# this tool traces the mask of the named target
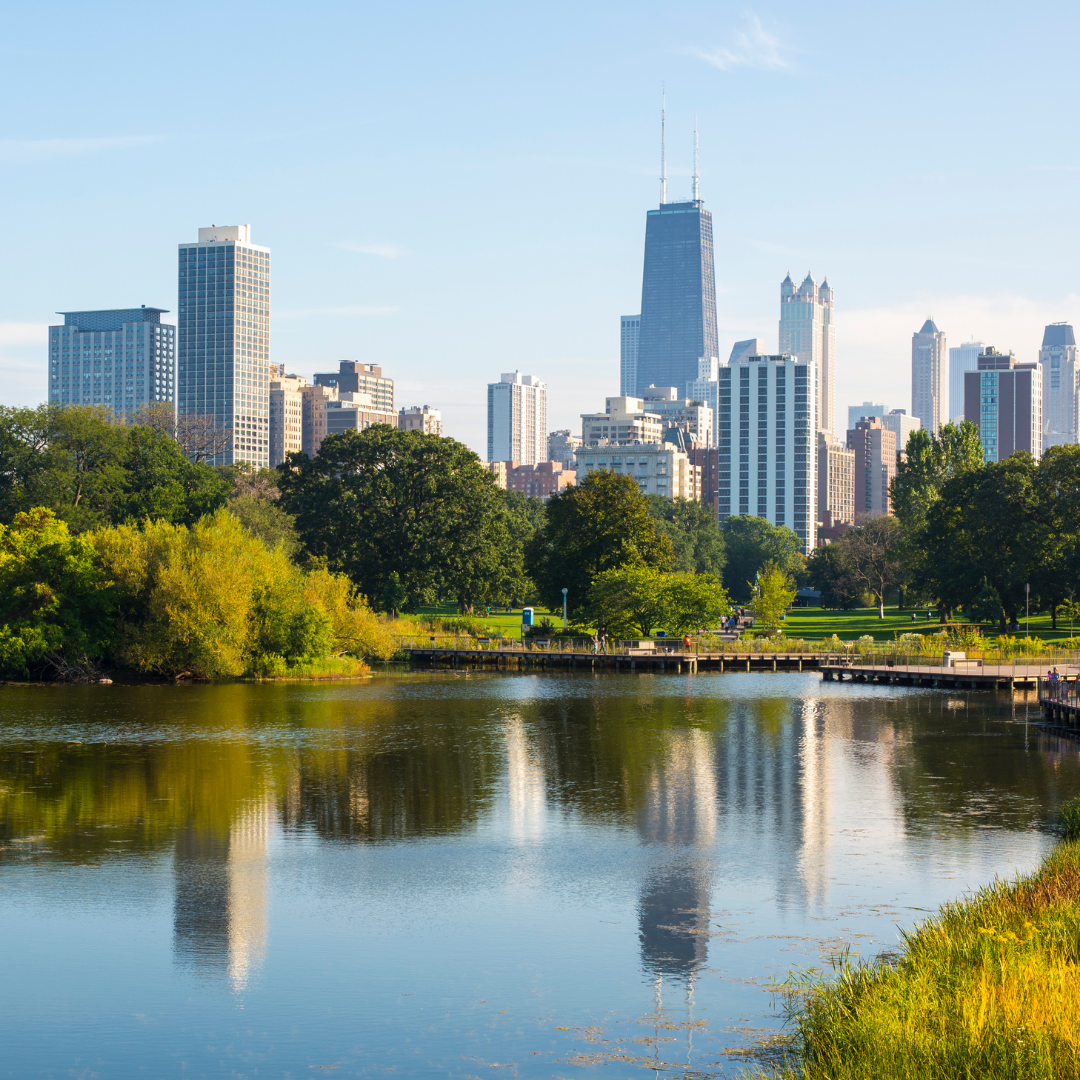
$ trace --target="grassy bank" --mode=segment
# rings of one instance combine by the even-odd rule
[[[833,982],[794,980],[788,984],[799,1047],[793,1066],[770,1074],[778,1080],[912,1080],[916,1078],[1042,1078],[1058,1080],[1080,1076],[1080,906],[1080,803],[1079,799],[1066,808],[1067,837],[1031,875],[989,886],[970,899],[950,904],[908,936],[900,958],[845,967]]]

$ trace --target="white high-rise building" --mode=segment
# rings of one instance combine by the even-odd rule
[[[958,424],[964,420],[964,372],[977,370],[978,357],[986,350],[985,342],[973,341],[949,349],[948,404],[948,419]]]
[[[634,396],[637,392],[637,374],[641,315],[621,315],[620,356],[620,394],[624,396]]]
[[[1043,341],[1038,357],[1042,372],[1043,406],[1043,451],[1054,445],[1078,443],[1078,398],[1080,394],[1080,367],[1073,328],[1069,323],[1055,323],[1045,327]]]
[[[50,404],[106,406],[119,416],[131,417],[142,407],[156,403],[174,404],[175,327],[158,321],[166,309],[144,308],[63,312],[65,324],[49,326],[49,399]]]
[[[918,332],[912,336],[912,415],[921,419],[923,428],[936,436],[947,419],[946,410],[947,377],[946,372],[946,337],[929,317]]]
[[[814,405],[816,427],[820,430],[835,432],[836,355],[835,348],[835,332],[833,324],[834,292],[825,279],[819,288],[809,272],[797,290],[788,273],[781,286],[781,313],[779,325],[779,353],[814,362],[818,377],[817,395]]]
[[[522,464],[537,464],[547,460],[547,385],[535,377],[515,372],[502,374],[500,382],[487,385],[488,421],[487,460],[491,462],[500,461],[512,461]]]
[[[721,521],[730,516],[753,515],[794,530],[803,543],[804,554],[809,555],[816,545],[817,489],[816,451],[818,430],[813,407],[818,386],[815,361],[789,355],[748,356],[719,370],[718,514]]]
[[[698,378],[687,382],[685,390],[686,397],[692,400],[701,402],[712,410],[712,429],[711,446],[717,445],[719,359],[715,357],[699,358]]]
[[[248,463],[257,468],[269,466],[269,380],[270,249],[250,243],[250,225],[199,228],[197,243],[179,244],[178,362],[177,403],[178,412],[213,417],[216,423],[233,431],[231,448],[210,464]]]

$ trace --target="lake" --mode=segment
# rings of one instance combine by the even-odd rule
[[[897,946],[901,933],[945,900],[1035,864],[1053,842],[1053,810],[1080,791],[1078,744],[1039,729],[1031,697],[823,683],[817,674],[488,674],[395,672],[354,683],[0,688],[0,1077],[313,1077],[628,1077],[651,1063],[668,1075],[736,1075],[755,1061],[741,1054],[782,1029],[781,1000],[768,989],[794,969],[823,968],[846,948],[866,957]]]

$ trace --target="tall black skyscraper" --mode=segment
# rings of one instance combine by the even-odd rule
[[[718,355],[712,219],[698,195],[697,136],[695,131],[693,190],[690,200],[668,203],[666,197],[666,165],[662,138],[661,205],[647,214],[636,390],[638,396],[650,385],[677,387],[681,396],[687,381],[698,378],[698,359]]]

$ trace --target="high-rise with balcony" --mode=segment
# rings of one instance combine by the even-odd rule
[[[488,418],[487,437],[487,458],[488,462],[507,461],[532,465],[547,460],[547,386],[537,378],[516,372],[502,374],[500,382],[488,384],[487,395]]]
[[[947,394],[948,390],[947,353],[945,334],[938,329],[932,319],[928,318],[912,339],[912,415],[920,419],[924,430],[936,436],[947,419]]]
[[[247,463],[257,468],[269,466],[269,372],[270,249],[250,243],[250,225],[199,228],[197,242],[179,244],[179,285],[177,404],[178,412],[210,417],[233,433],[231,447],[211,464]]]
[[[814,409],[817,430],[835,432],[836,357],[835,331],[833,323],[834,293],[826,278],[819,287],[809,272],[798,289],[788,273],[781,285],[781,310],[779,324],[779,350],[781,354],[790,354],[814,364],[818,378]]]
[[[95,405],[109,408],[118,416],[129,418],[146,406],[157,403],[173,404],[175,393],[174,379],[176,327],[159,321],[166,309],[143,308],[63,312],[65,324],[49,326],[49,403],[65,405]]]
[[[1080,367],[1073,328],[1067,323],[1056,323],[1046,326],[1038,359],[1042,372],[1043,400],[1043,450],[1055,445],[1078,443],[1080,400]]]

